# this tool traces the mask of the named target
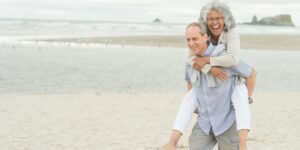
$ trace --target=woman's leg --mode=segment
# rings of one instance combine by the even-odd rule
[[[175,150],[176,148],[177,143],[182,135],[183,133],[186,129],[192,117],[193,112],[196,110],[197,106],[197,99],[196,95],[193,90],[192,88],[184,98],[181,104],[178,112],[176,117],[172,132],[169,140],[167,144],[163,145],[160,149],[161,150]]]
[[[195,111],[197,107],[197,98],[196,94],[192,88],[184,98],[181,104],[178,112],[173,126],[173,130],[177,130],[182,133],[184,133],[191,119],[193,114]]]
[[[245,150],[247,149],[247,145],[248,133],[250,129],[250,113],[248,99],[248,93],[247,88],[244,83],[240,85],[236,85],[236,86],[234,89],[232,96],[232,102],[234,106],[235,110],[236,117],[237,129],[239,133],[240,143],[240,150]]]

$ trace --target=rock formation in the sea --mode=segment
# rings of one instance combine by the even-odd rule
[[[258,16],[254,15],[251,22],[252,24],[256,24],[258,21],[257,22],[257,17]]]
[[[161,23],[162,22],[161,19],[157,18],[153,20],[153,23]]]
[[[256,16],[253,16],[252,20],[250,23],[246,23],[244,24],[257,25],[265,25],[282,26],[295,26],[292,20],[290,15],[286,14],[281,14],[283,15],[279,15],[271,17],[265,17],[261,19],[258,21]]]

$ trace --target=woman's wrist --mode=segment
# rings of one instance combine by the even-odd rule
[[[248,97],[248,101],[250,105],[251,104],[253,103],[253,99],[250,97]]]
[[[204,57],[205,61],[206,64],[210,64],[210,57]]]

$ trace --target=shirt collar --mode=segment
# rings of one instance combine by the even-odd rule
[[[209,44],[203,55],[204,56],[210,56],[212,53],[215,47],[210,41]]]

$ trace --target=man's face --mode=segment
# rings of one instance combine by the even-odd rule
[[[201,55],[201,54],[204,50],[206,46],[206,43],[208,39],[207,34],[203,35],[200,34],[200,29],[201,28],[192,26],[193,27],[189,27],[186,31],[186,33],[185,35],[188,48],[190,49],[192,54],[197,55]]]
[[[224,28],[224,19],[222,15],[219,11],[215,10],[212,10],[208,13],[207,18],[207,23],[209,31],[212,33],[212,36],[216,37],[220,37],[219,36],[223,30]]]

